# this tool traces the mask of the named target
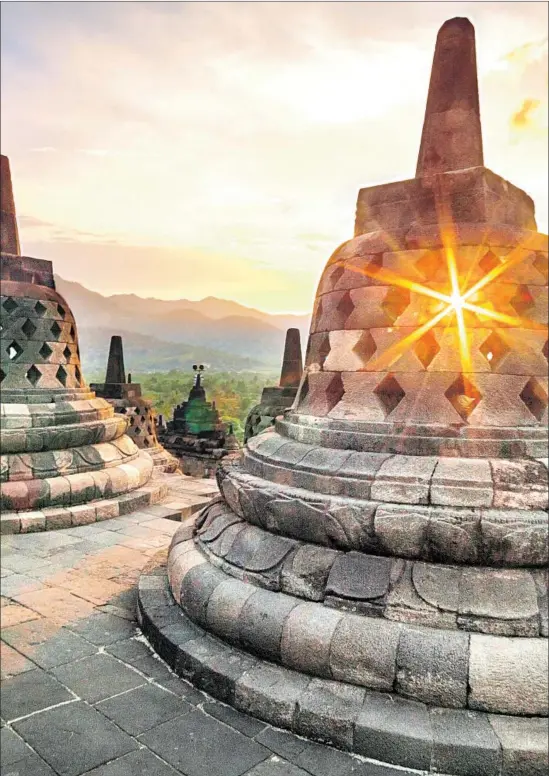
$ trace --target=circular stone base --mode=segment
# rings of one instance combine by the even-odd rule
[[[534,717],[518,717],[430,706],[391,694],[372,691],[345,683],[316,678],[269,663],[233,647],[210,635],[186,617],[171,595],[165,566],[156,566],[153,560],[151,572],[144,571],[139,581],[138,602],[138,621],[153,647],[178,675],[193,682],[196,686],[241,711],[293,732],[375,760],[426,772],[465,776],[538,776],[546,773],[548,760],[547,720]]]

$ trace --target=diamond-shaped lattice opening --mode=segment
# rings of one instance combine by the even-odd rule
[[[546,340],[542,349],[542,352],[545,358],[545,359],[549,361],[549,340]]]
[[[330,279],[331,284],[333,290],[341,278],[345,272],[344,268],[342,266],[338,266],[331,274]]]
[[[143,445],[147,447],[150,446],[150,440],[147,438],[145,438],[143,443],[145,444]]]
[[[524,403],[535,418],[539,421],[541,421],[548,403],[548,396],[544,388],[535,378],[531,378],[521,392],[520,398]]]
[[[42,375],[39,369],[33,364],[29,369],[26,374],[26,378],[33,387],[36,386]]]
[[[510,349],[506,342],[495,332],[491,332],[487,339],[482,343],[479,349],[488,362],[493,370],[498,366],[501,361],[509,351]]]
[[[305,377],[300,389],[299,392],[297,404],[301,404],[305,400],[308,395],[309,391],[309,382],[308,377]]]
[[[0,383],[2,383],[6,376],[6,373],[0,367]]]
[[[500,259],[493,251],[489,250],[482,258],[479,262],[479,266],[486,275],[496,267],[500,265],[501,261]]]
[[[405,396],[405,392],[392,373],[388,374],[374,390],[374,392],[381,404],[386,417],[396,409]]]
[[[340,402],[344,395],[345,391],[341,376],[338,372],[333,378],[326,389],[326,395],[328,408],[326,412],[329,412]]]
[[[79,367],[77,366],[75,366],[75,376],[76,380],[80,385],[82,378],[81,371]]]
[[[473,383],[464,375],[459,375],[445,393],[445,396],[464,422],[467,422],[469,417],[482,398],[482,395]]]
[[[57,371],[56,373],[56,377],[59,382],[64,386],[66,386],[66,382],[67,380],[68,374],[64,367],[60,366]]]
[[[364,331],[360,338],[353,348],[353,352],[358,355],[362,362],[362,366],[365,366],[374,354],[377,348],[375,341],[369,331]]]
[[[2,306],[7,313],[10,314],[15,310],[16,310],[18,306],[16,302],[10,297],[8,297],[4,302]]]
[[[133,426],[135,423],[135,417],[132,415],[130,418],[130,426]]]
[[[50,330],[55,339],[57,339],[62,331],[62,329],[56,321],[55,320],[50,329]]]
[[[69,334],[71,339],[74,340],[76,334],[75,329],[73,325],[71,325]]]
[[[43,343],[42,347],[40,348],[39,353],[44,360],[48,360],[51,355],[53,352],[52,348],[47,344],[49,343]]]
[[[548,257],[541,253],[537,253],[536,257],[532,263],[534,267],[544,278],[546,283],[549,279],[549,272]]]
[[[391,323],[393,323],[399,318],[410,303],[410,290],[396,287],[393,287],[389,289],[381,306],[389,318]]]
[[[354,310],[355,306],[351,298],[350,291],[346,291],[337,306],[338,312],[342,313],[346,321]]]
[[[21,328],[24,334],[29,338],[31,338],[38,328],[34,325],[30,319],[27,319]]]
[[[34,307],[34,309],[38,316],[42,317],[47,311],[47,309],[45,305],[44,305],[39,301],[38,300]]]
[[[61,318],[64,319],[66,315],[66,312],[63,306],[59,304],[57,304],[57,311]]]
[[[534,300],[527,285],[521,285],[517,287],[516,292],[510,301],[510,303],[520,316],[534,305]]]
[[[330,352],[331,348],[329,334],[326,334],[324,337],[318,350],[319,362],[320,367],[322,368]]]
[[[367,265],[365,274],[369,277],[376,277],[378,273],[379,273],[383,266],[383,253],[377,253],[371,260]]]
[[[414,348],[415,353],[426,370],[440,350],[441,349],[435,335],[432,330],[428,330],[418,341]]]
[[[141,434],[141,430],[140,427],[136,427],[134,430],[134,434],[138,436],[139,435]]]
[[[436,275],[441,266],[441,257],[437,252],[431,251],[427,251],[415,264],[416,269],[422,274],[424,280],[430,280]]]
[[[72,354],[71,348],[67,345],[64,349],[63,354],[65,358],[67,361],[71,358]]]
[[[23,352],[23,348],[14,340],[7,348],[7,353],[9,360],[13,361]]]

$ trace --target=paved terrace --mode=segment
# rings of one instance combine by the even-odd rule
[[[165,517],[180,509],[183,522],[207,499],[208,482],[184,478],[163,504],[111,520],[54,531],[3,536],[1,542],[1,659],[2,683],[1,776],[13,776],[207,776],[402,776],[403,770],[366,762],[328,747],[308,742],[241,714],[198,691],[175,675],[151,650],[136,624],[136,585],[143,566],[165,560],[169,543],[180,523]]]

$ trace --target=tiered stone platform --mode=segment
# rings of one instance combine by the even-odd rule
[[[268,722],[372,759],[423,772],[468,776],[537,776],[547,772],[548,655],[547,644],[547,237],[536,232],[533,203],[528,196],[483,169],[473,27],[467,20],[455,19],[442,26],[437,43],[416,182],[398,189],[398,184],[360,191],[355,238],[335,251],[321,279],[314,308],[304,373],[294,405],[274,427],[248,441],[241,461],[223,464],[218,479],[222,496],[202,511],[193,533],[186,525],[174,535],[166,567],[171,595],[158,594],[159,580],[144,575],[140,584],[140,618],[155,648],[178,673],[225,701]],[[461,186],[471,175],[481,187]]]

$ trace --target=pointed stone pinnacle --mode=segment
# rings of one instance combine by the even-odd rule
[[[288,387],[297,387],[301,380],[303,368],[300,335],[299,329],[295,328],[291,328],[287,330],[281,375],[279,384],[281,388]]]
[[[484,166],[479,103],[474,26],[466,18],[454,18],[445,22],[439,30],[436,43],[417,167],[416,178],[434,174]]]
[[[126,384],[126,377],[124,363],[122,337],[114,334],[111,338],[105,383],[108,384],[119,383]]]
[[[20,255],[20,247],[12,185],[9,158],[1,154],[0,159],[0,191],[1,195],[0,202],[0,250],[3,252],[16,255]]]

